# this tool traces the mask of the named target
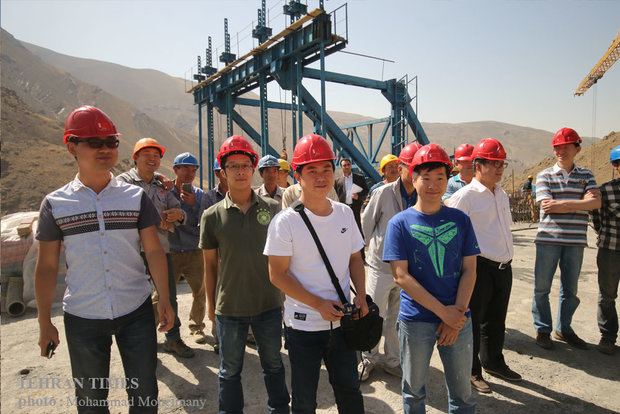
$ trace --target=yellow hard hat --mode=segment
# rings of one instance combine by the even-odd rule
[[[283,170],[289,172],[291,171],[291,168],[289,164],[286,160],[280,159],[278,159],[279,167],[280,170]]]
[[[533,179],[533,176],[532,175],[528,175],[527,179],[528,178],[529,179]]]
[[[389,163],[394,161],[398,161],[398,157],[392,154],[387,154],[381,159],[380,164],[380,172],[383,173],[384,167]]]

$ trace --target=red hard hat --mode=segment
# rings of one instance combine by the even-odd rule
[[[123,134],[118,133],[114,124],[104,112],[93,106],[86,105],[76,109],[69,115],[66,121],[63,142],[67,143],[69,138],[73,137],[84,138],[95,137],[118,136]]]
[[[472,154],[472,158],[481,158],[489,160],[506,160],[506,153],[501,143],[497,140],[493,138],[487,138],[480,141],[475,147]]]
[[[319,135],[313,134],[308,134],[300,139],[294,149],[291,165],[294,171],[299,166],[315,162],[324,161],[332,161],[336,159],[333,151],[328,142],[324,138]]]
[[[399,162],[408,165],[410,165],[416,153],[423,146],[417,142],[413,142],[405,146],[401,151],[398,158]]]
[[[153,148],[158,149],[162,158],[166,150],[164,147],[159,144],[157,140],[148,137],[138,140],[134,146],[132,157],[135,162],[136,156],[139,151],[145,148]]]
[[[414,168],[422,164],[434,162],[442,163],[448,166],[451,172],[453,165],[448,155],[445,150],[438,145],[433,143],[431,143],[422,147],[416,152],[414,157],[412,161],[409,165],[409,173],[413,175]]]
[[[553,138],[552,142],[552,146],[556,146],[561,145],[573,143],[581,143],[582,139],[579,136],[576,131],[570,128],[563,128],[557,131]]]
[[[460,161],[469,161],[473,160],[472,153],[474,149],[472,145],[464,143],[459,146],[455,149],[454,155],[454,159]]]
[[[222,161],[222,157],[228,154],[229,155],[238,154],[236,153],[248,155],[252,159],[253,167],[256,168],[258,161],[258,155],[254,150],[252,146],[243,136],[233,135],[225,140],[221,146],[219,152],[217,156],[217,160],[220,166],[224,169],[224,165]]]

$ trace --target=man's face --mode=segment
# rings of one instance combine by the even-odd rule
[[[503,160],[485,160],[485,163],[478,163],[478,169],[480,176],[481,180],[493,183],[497,183],[501,181],[503,173],[505,168],[506,162]]]
[[[422,169],[419,174],[413,181],[413,183],[419,198],[427,202],[434,202],[441,203],[441,199],[445,192],[447,187],[448,178],[446,174],[446,167],[440,167],[430,170],[426,169]]]
[[[118,158],[118,147],[110,148],[106,145],[102,145],[101,148],[93,148],[86,142],[82,142],[76,143],[72,142],[68,142],[67,145],[68,150],[73,156],[77,158],[78,164],[82,168],[101,171],[109,170],[115,166]],[[117,138],[113,136],[107,137],[93,137],[88,139],[95,142],[98,140],[102,142],[106,141],[111,142]]]
[[[413,184],[412,178],[409,172],[409,169],[407,165],[403,163],[399,163],[398,167],[399,171],[399,174],[402,182]]]
[[[327,197],[327,195],[333,187],[334,181],[334,176],[333,165],[331,161],[321,161],[304,165],[300,174],[296,172],[295,175],[301,186],[304,193],[314,195],[318,197]]]
[[[191,165],[181,165],[173,168],[176,176],[176,183],[191,183],[194,181],[197,171],[198,167]]]
[[[147,147],[139,151],[136,155],[135,161],[137,170],[141,172],[152,174],[159,168],[161,160],[161,155],[159,149]]]
[[[473,160],[456,160],[455,163],[456,167],[460,170],[458,171],[465,176],[473,176],[474,173],[473,168]]]
[[[572,164],[576,155],[580,152],[581,148],[582,147],[578,147],[571,143],[567,144],[553,146],[553,151],[556,158],[561,163],[568,164]]]
[[[351,162],[347,160],[342,160],[344,161],[341,161],[340,165],[344,175],[348,177],[351,174],[352,168]]]
[[[251,157],[243,154],[234,154],[229,156],[225,160],[226,165],[224,165],[222,170],[230,189],[234,189],[243,190],[251,188],[252,177],[254,172],[253,163]]]
[[[388,163],[384,166],[383,172],[386,179],[389,182],[395,181],[398,178],[399,174],[399,169],[398,162],[399,161],[395,160]]]
[[[271,187],[277,183],[278,177],[278,173],[279,167],[273,166],[271,167],[265,167],[260,170],[260,174],[263,180],[266,187]]]

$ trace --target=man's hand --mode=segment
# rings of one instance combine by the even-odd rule
[[[215,307],[210,304],[208,306],[208,310],[207,315],[208,319],[213,323],[215,323]]]
[[[562,200],[547,199],[543,199],[541,203],[541,207],[545,213],[549,214],[550,213],[559,213],[564,212],[563,204]]]
[[[174,311],[169,301],[162,301],[161,297],[157,304],[157,308],[159,316],[159,321],[158,332],[165,332],[172,328],[174,323],[175,315]]]
[[[353,200],[357,200],[359,197],[357,193],[353,193],[351,196]]]
[[[443,322],[441,322],[437,330],[436,329],[436,334],[439,335],[437,342],[438,345],[446,346],[451,345],[455,342],[458,336],[460,329],[455,329],[449,326]]]
[[[450,305],[445,307],[444,313],[441,317],[443,323],[454,329],[461,330],[467,319],[465,315],[464,315],[467,309],[454,305]]]
[[[600,199],[601,199],[601,194],[600,189],[596,188],[593,189],[589,190],[588,190],[584,196],[583,200]]]
[[[316,309],[320,312],[321,316],[324,320],[332,322],[339,321],[344,314],[340,311],[336,309],[336,307],[340,308],[343,306],[340,302],[332,300],[323,299],[320,304]]]
[[[174,185],[173,181],[172,181],[162,174],[161,173],[157,173],[156,175],[156,179],[160,181],[165,190],[171,190],[174,186]]]
[[[181,191],[180,197],[183,202],[188,205],[193,206],[194,206],[196,202],[196,198],[194,193],[192,190],[191,192]]]
[[[365,297],[363,298],[356,296],[353,301],[354,305],[361,311],[360,316],[360,317],[364,317],[369,312],[367,303]]]
[[[176,208],[172,208],[174,209],[169,209],[162,212],[162,219],[170,223],[173,223],[182,220],[184,213],[182,209]]]
[[[55,345],[56,350],[60,342],[59,337],[58,331],[54,325],[50,321],[46,323],[40,323],[39,334],[39,338],[38,343],[41,351],[40,356],[47,356],[47,347],[52,340]]]

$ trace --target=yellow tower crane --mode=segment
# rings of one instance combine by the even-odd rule
[[[577,89],[574,95],[578,96],[582,95],[603,76],[608,69],[620,58],[620,29],[610,47],[599,61],[583,80]]]

